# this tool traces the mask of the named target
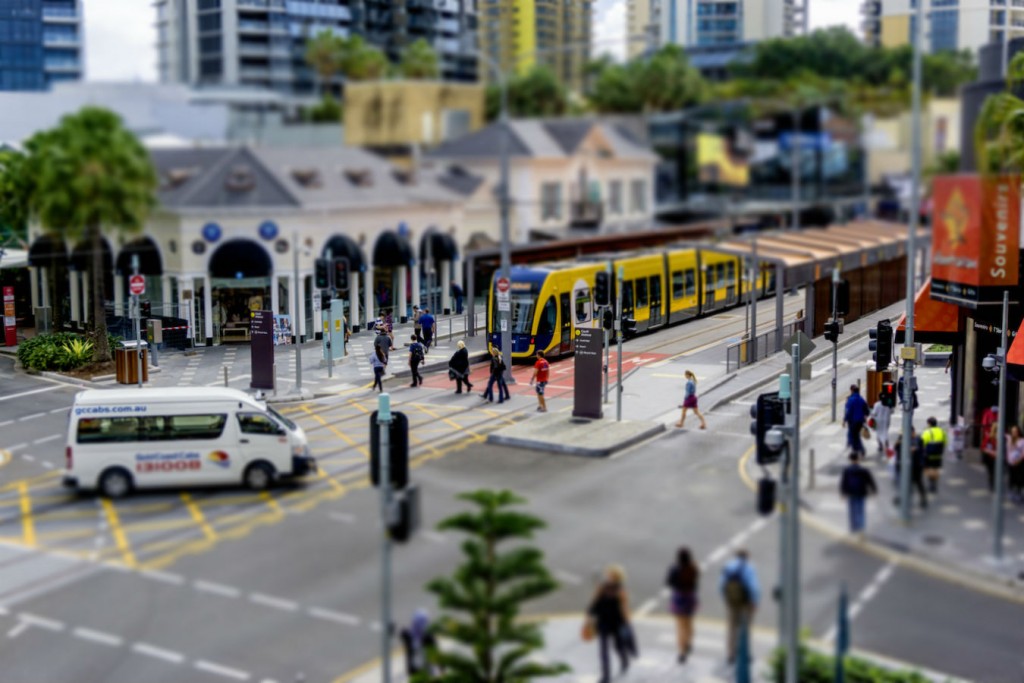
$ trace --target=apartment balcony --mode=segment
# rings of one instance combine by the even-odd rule
[[[81,18],[75,8],[63,6],[52,6],[44,5],[42,8],[42,16],[44,24],[78,24]]]
[[[48,73],[80,73],[82,70],[81,62],[77,59],[47,58],[44,61],[44,70]]]
[[[264,9],[274,11],[287,11],[285,0],[238,0],[239,7],[244,8],[249,8]]]
[[[260,34],[265,35],[270,33],[270,29],[271,27],[269,22],[244,19],[238,19],[238,30],[240,34]]]
[[[79,47],[81,43],[80,38],[76,35],[54,34],[48,34],[44,31],[43,40],[44,47]]]
[[[600,201],[586,200],[570,202],[570,213],[569,218],[570,226],[574,228],[596,228],[600,226],[603,220],[603,205]]]
[[[270,45],[263,43],[251,43],[239,42],[239,56],[245,57],[268,58],[270,54]]]
[[[240,78],[260,80],[269,80],[271,76],[271,70],[269,66],[258,66],[248,65],[240,67],[239,72]]]

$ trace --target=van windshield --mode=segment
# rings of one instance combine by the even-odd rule
[[[266,410],[279,421],[287,426],[288,430],[294,431],[297,429],[297,425],[292,421],[286,417],[281,414],[273,408],[268,405]]]

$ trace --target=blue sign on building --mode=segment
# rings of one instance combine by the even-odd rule
[[[222,237],[222,228],[216,223],[211,222],[204,225],[202,229],[202,235],[208,242],[216,242]]]
[[[267,220],[261,223],[259,227],[259,235],[266,240],[273,240],[278,236],[279,232],[278,226],[272,221]]]

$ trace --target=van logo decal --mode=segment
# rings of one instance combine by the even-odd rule
[[[229,468],[231,463],[229,455],[223,451],[213,451],[206,457],[213,463],[223,468]]]

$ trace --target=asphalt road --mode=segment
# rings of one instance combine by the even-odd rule
[[[327,476],[263,497],[239,490],[146,493],[115,505],[94,498],[70,496],[56,486],[72,389],[14,373],[9,360],[0,359],[0,446],[8,463],[0,469],[0,644],[4,681],[293,681],[300,672],[311,682],[333,681],[379,654],[379,502],[365,481],[366,414],[376,399],[361,390],[288,409],[308,429]],[[403,390],[395,381],[394,401],[414,419],[414,479],[423,489],[425,526],[412,543],[395,549],[394,615],[404,622],[415,608],[435,604],[422,588],[430,578],[450,571],[458,559],[458,537],[432,531],[437,521],[463,507],[456,494],[481,487],[507,487],[528,497],[530,510],[549,523],[537,538],[562,585],[560,591],[530,607],[535,614],[579,613],[588,600],[594,577],[608,561],[625,565],[635,610],[663,613],[662,580],[677,545],[689,544],[703,563],[702,615],[714,617],[723,613],[714,588],[721,564],[737,546],[749,547],[767,590],[776,581],[776,520],[755,517],[753,496],[738,475],[738,463],[751,444],[745,405],[728,405],[709,416],[709,431],[674,431],[606,461],[590,460],[491,447],[481,442],[489,431],[531,414],[534,400],[523,392],[501,408],[443,389]],[[815,636],[825,635],[834,623],[836,595],[842,582],[860,605],[853,628],[854,645],[971,680],[1016,681],[1020,679],[1019,624],[1024,623],[1022,606],[899,567],[807,528],[803,538],[803,622]],[[630,410],[660,416],[678,403],[682,367],[714,367],[724,356],[722,340],[743,331],[742,310],[629,342],[626,349],[664,356],[636,389],[626,385]],[[776,615],[768,599],[757,615],[758,626],[774,627]],[[806,394],[807,403],[825,403],[826,382]],[[568,407],[567,399],[554,399],[553,410]]]

